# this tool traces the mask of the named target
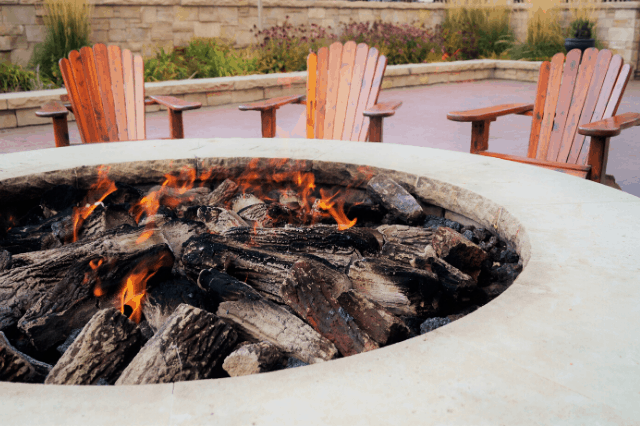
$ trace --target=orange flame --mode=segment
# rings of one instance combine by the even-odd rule
[[[339,193],[339,191],[330,197],[326,195],[325,191],[321,188],[320,192],[322,197],[316,206],[320,209],[327,211],[334,219],[338,224],[338,230],[345,230],[354,226],[358,219],[349,220],[344,211],[344,201],[340,199],[336,201],[332,201]]]
[[[72,216],[73,232],[72,242],[77,242],[79,231],[83,223],[107,196],[117,190],[115,183],[108,178],[109,167],[102,166],[98,168],[98,179],[97,183],[91,186],[87,195],[84,200],[85,206],[80,208],[74,207]]]
[[[164,253],[158,258],[146,259],[139,263],[129,275],[125,279],[123,287],[120,293],[120,309],[121,313],[125,314],[125,306],[129,306],[132,310],[130,318],[138,324],[141,320],[142,311],[141,304],[146,294],[146,290],[147,282],[163,267],[170,267],[172,262],[168,254]]]
[[[87,271],[84,276],[83,285],[89,282],[94,278],[96,282],[94,286],[93,292],[94,296],[98,297],[103,296],[104,292],[101,287],[101,281],[98,275],[97,270],[104,262],[104,258],[97,258],[90,260],[89,265],[92,271]]]

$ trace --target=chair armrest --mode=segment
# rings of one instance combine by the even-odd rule
[[[36,116],[41,117],[58,117],[67,116],[69,113],[68,109],[62,104],[57,101],[51,101],[44,104],[41,109],[35,112]]]
[[[199,102],[190,102],[182,100],[172,96],[150,96],[149,98],[156,103],[164,106],[173,111],[183,111],[197,109],[203,105]],[[145,104],[149,105],[146,101]]]
[[[640,125],[640,113],[629,112],[595,122],[579,126],[578,133],[582,135],[594,137],[609,137],[619,135],[621,130],[638,125]]]
[[[533,110],[535,104],[518,103],[520,104],[505,104],[477,109],[464,111],[455,111],[448,114],[447,118],[452,121],[465,122],[482,121],[493,120],[498,117],[510,114],[521,114]]]
[[[249,104],[239,106],[239,109],[243,111],[248,111],[252,110],[259,111],[265,111],[271,109],[278,108],[286,104],[295,103],[299,103],[304,97],[304,95],[293,95],[289,96],[286,96],[274,98],[268,100],[256,102]]]
[[[395,102],[389,102],[377,104],[367,110],[363,112],[364,115],[370,117],[387,117],[391,116],[395,114],[395,110],[403,104],[400,100]]]
[[[299,104],[306,105],[307,103],[306,94],[299,99],[298,100],[293,102],[295,104]]]

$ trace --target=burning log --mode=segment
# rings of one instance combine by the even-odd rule
[[[54,237],[51,226],[65,216],[61,215],[59,216],[54,216],[38,224],[11,228],[0,242],[0,248],[14,254],[18,254],[58,247],[62,244]]]
[[[371,179],[367,184],[367,190],[373,199],[380,202],[392,215],[407,223],[412,223],[416,222],[424,216],[423,209],[417,201],[406,189],[384,174],[380,174]]]
[[[226,179],[215,188],[204,200],[206,205],[214,207],[221,207],[233,197],[237,193],[238,186],[235,182],[229,179]]]
[[[139,306],[147,280],[156,273],[166,274],[173,266],[173,255],[167,245],[155,239],[147,244],[141,243],[138,247],[138,251],[112,253],[108,256],[97,257],[92,255],[78,261],[70,267],[62,280],[29,308],[18,322],[18,326],[30,339],[35,348],[40,351],[44,351],[64,341],[74,329],[82,328],[98,310],[113,306],[120,306],[123,312],[126,304],[139,317]],[[136,285],[142,288],[135,289]]]
[[[212,378],[215,369],[220,363],[231,351],[237,339],[237,334],[231,327],[211,313],[182,303],[165,323],[145,345],[126,368],[116,382],[117,385],[164,383]]]
[[[164,238],[156,233],[140,244],[135,243],[143,236],[144,230],[125,229],[112,231],[92,241],[73,243],[53,250],[49,250],[19,254],[12,257],[13,268],[0,273],[0,302],[4,309],[0,310],[0,330],[16,324],[19,318],[46,294],[65,278],[71,266],[85,261],[87,265],[92,260],[101,257],[111,259],[118,259],[140,253],[155,246],[166,244]],[[87,272],[91,271],[90,267]]]
[[[260,227],[270,227],[270,222],[268,213],[269,211],[269,207],[266,203],[262,202],[263,203],[256,203],[252,205],[246,207],[239,211],[238,214],[242,219],[247,221],[252,224],[255,224]]]
[[[116,181],[114,183],[116,187],[116,190],[107,196],[103,201],[104,205],[114,204],[112,205],[120,204],[131,205],[136,203],[143,197],[143,193],[138,189],[128,184]]]
[[[438,257],[444,260],[453,266],[477,280],[482,267],[483,263],[489,259],[488,254],[475,244],[464,237],[459,233],[447,227],[440,227],[433,236],[432,241],[432,245]]]
[[[214,207],[202,206],[197,209],[196,214],[197,220],[198,220],[204,223],[209,231],[220,235],[230,228],[239,227],[248,227],[249,225],[236,213],[220,207]]]
[[[379,258],[365,258],[355,262],[350,266],[348,275],[352,282],[354,288],[371,300],[375,301],[395,315],[416,316],[432,316],[439,310],[439,301],[440,285],[437,275],[430,271],[413,268],[396,262]]]
[[[182,254],[182,249],[185,242],[192,237],[199,235],[207,231],[206,227],[201,223],[194,221],[186,221],[179,219],[166,219],[159,226],[162,234],[165,238],[176,258],[179,259]]]
[[[10,344],[4,333],[0,331],[0,381],[15,382],[42,383],[52,367],[51,365],[38,361],[19,351]]]
[[[142,337],[139,330],[134,323],[114,308],[98,311],[90,320],[53,368],[45,380],[45,384],[72,385],[94,385],[100,383],[107,383],[113,385],[124,369],[139,351]]]
[[[282,285],[288,271],[295,261],[291,256],[287,257],[255,250],[250,250],[228,244],[224,238],[211,234],[204,234],[197,237],[191,238],[185,245],[183,251],[182,262],[187,272],[192,276],[198,276],[203,269],[211,269],[224,270],[230,275],[240,280],[245,281],[268,297],[278,302],[282,302]]]
[[[283,297],[286,303],[300,316],[308,321],[317,332],[334,343],[343,356],[348,356],[378,348],[377,344],[364,333],[351,318],[344,314],[337,300],[338,295],[352,287],[348,277],[319,263],[308,260],[301,260],[294,264],[283,288]]]
[[[283,355],[274,345],[267,342],[261,342],[253,344],[247,344],[240,347],[230,354],[225,360],[222,367],[230,376],[234,377],[255,374],[275,370],[281,363]]]
[[[93,239],[105,233],[106,231],[117,228],[123,225],[136,226],[135,222],[124,207],[119,205],[105,206],[100,205],[83,221],[77,223],[81,226],[78,227],[72,216],[67,216],[51,225],[52,232],[55,237],[62,242],[73,242],[75,237],[79,240]]]
[[[174,277],[150,288],[142,306],[142,311],[148,324],[155,334],[166,321],[180,304],[185,304],[209,311],[215,310],[210,296],[204,290],[193,283],[189,280]]]
[[[212,297],[214,303],[219,304],[225,301],[238,301],[246,298],[251,299],[258,299],[262,297],[259,293],[250,286],[238,280],[223,272],[213,269],[202,270],[198,278],[197,284],[199,288],[209,293]]]
[[[256,196],[252,194],[246,193],[242,193],[244,194],[239,194],[232,198],[230,202],[231,204],[231,209],[242,217],[241,213],[244,209],[257,204],[266,204]]]
[[[428,244],[430,244],[434,231],[430,228],[416,227],[404,225],[382,225],[377,228],[377,231],[383,234],[385,242],[405,245],[413,247],[417,250],[424,250]]]
[[[86,194],[86,190],[83,190],[70,185],[57,185],[45,192],[40,199],[40,206],[42,210],[42,213],[45,218],[51,218],[66,210],[71,211],[69,210],[83,200]]]
[[[377,303],[368,299],[360,293],[352,289],[343,293],[338,297],[338,301],[347,313],[354,318],[355,323],[381,346],[392,344],[406,339],[410,336],[410,331],[403,321],[389,312]]]

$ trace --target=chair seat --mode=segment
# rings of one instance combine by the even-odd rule
[[[533,165],[561,172],[586,179],[592,166],[586,165],[580,165],[535,159],[526,157],[522,157],[485,151],[483,151],[476,153],[479,155],[507,160],[527,164]]]

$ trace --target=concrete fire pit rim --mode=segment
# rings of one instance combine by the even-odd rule
[[[587,423],[630,424],[640,419],[636,404],[640,387],[633,378],[640,374],[637,361],[632,363],[640,335],[640,314],[631,301],[639,295],[636,266],[640,261],[634,235],[640,235],[640,201],[633,196],[556,172],[468,154],[400,145],[349,143],[334,141],[213,139],[102,144],[0,156],[0,179],[32,172],[141,159],[227,157],[284,157],[369,165],[424,176],[415,183],[418,189],[443,191],[447,183],[464,191],[448,194],[450,207],[472,204],[466,208],[483,212],[483,200],[505,209],[520,228],[508,231],[532,245],[529,263],[514,285],[503,295],[471,315],[424,336],[366,354],[291,371],[240,378],[154,386],[111,388],[66,388],[36,385],[0,384],[1,407],[8,424],[81,424],[90,416],[92,424],[199,424],[213,421],[226,424],[314,424],[363,422],[373,424],[420,422],[426,424],[580,424]],[[450,208],[482,223],[487,218]],[[126,412],[115,407],[136,407]]]

